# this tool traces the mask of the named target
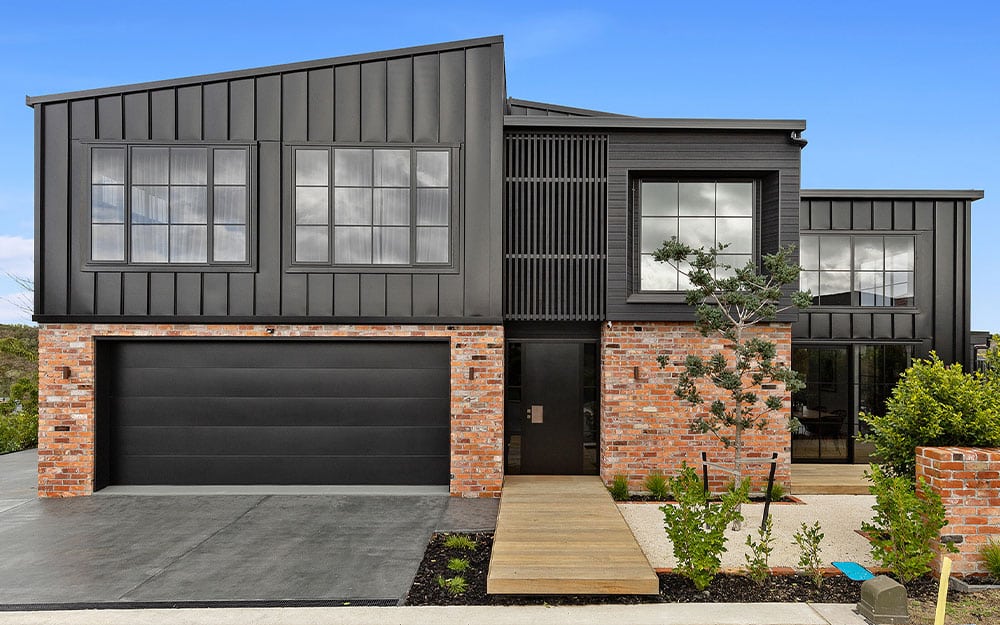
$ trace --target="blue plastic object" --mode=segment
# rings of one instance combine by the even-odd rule
[[[871,579],[875,576],[863,566],[855,562],[832,562],[832,565],[841,571],[849,578],[856,581],[862,581]]]

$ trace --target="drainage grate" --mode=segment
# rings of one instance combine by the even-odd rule
[[[106,609],[120,610],[126,609],[233,608],[252,608],[333,607],[393,607],[399,605],[399,599],[362,598],[358,599],[285,600],[216,601],[169,601],[135,602],[124,601],[116,602],[66,603],[42,603],[0,604],[0,612],[25,611],[60,611]]]

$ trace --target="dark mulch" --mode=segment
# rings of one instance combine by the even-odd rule
[[[444,542],[449,534],[436,534],[432,536],[406,600],[406,605],[556,605],[721,602],[730,603],[759,602],[796,602],[855,603],[860,599],[860,583],[841,575],[825,578],[821,589],[816,589],[809,578],[801,575],[774,575],[759,585],[743,575],[723,574],[716,577],[706,591],[697,591],[689,580],[673,573],[660,573],[660,595],[486,595],[486,580],[493,538],[493,533],[467,533],[478,545],[473,551],[445,547]],[[914,599],[932,599],[936,597],[938,583],[932,578],[922,578],[906,584],[908,597]],[[469,589],[461,595],[451,595],[438,584],[437,577],[451,578],[457,575],[464,577]],[[461,574],[448,570],[447,565],[450,558],[466,558],[471,566]]]
[[[675,500],[671,498],[665,500],[659,499],[647,494],[631,494],[628,500],[624,501],[617,501],[617,503],[641,502],[664,503],[675,503]],[[772,503],[802,503],[798,500],[784,495],[780,500],[772,500]],[[764,503],[766,499],[762,496],[752,496],[748,498],[750,503]],[[715,502],[720,501],[719,499],[710,499]]]

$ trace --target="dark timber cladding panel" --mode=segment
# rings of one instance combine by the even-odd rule
[[[109,449],[98,450],[99,462],[109,462],[111,484],[448,484],[449,474],[450,351],[447,342],[329,341],[121,341],[100,352],[108,359],[98,363],[109,387],[100,391],[99,413],[109,415],[105,436]]]
[[[505,273],[506,277],[504,315],[509,320],[601,320],[604,312],[605,229],[606,163],[607,136],[601,134],[508,132],[505,138]]]
[[[747,131],[717,130],[682,131],[612,132],[608,140],[608,214],[607,318],[614,320],[693,320],[693,311],[683,302],[628,301],[637,289],[634,252],[638,230],[632,226],[629,197],[630,180],[638,175],[703,175],[707,177],[746,176],[761,181],[761,200],[758,239],[766,252],[777,246],[798,243],[800,164],[800,147],[789,141],[788,131],[779,130]],[[794,321],[794,314],[787,319]]]
[[[336,59],[227,77],[182,81],[35,105],[39,150],[39,248],[44,251],[39,270],[38,314],[56,317],[125,316],[137,320],[145,316],[214,317],[230,315],[245,317],[310,316],[329,321],[331,315],[357,319],[396,317],[500,318],[502,314],[502,184],[504,80],[502,43],[495,38],[357,58]],[[437,273],[424,270],[334,268],[309,276],[287,270],[284,264],[286,193],[284,146],[304,141],[381,145],[385,143],[460,146],[453,189],[464,209],[454,226],[458,242],[454,266]],[[144,271],[113,267],[97,272],[85,267],[90,251],[84,248],[89,224],[88,140],[256,144],[253,183],[254,268],[230,272],[220,268]]]
[[[836,234],[891,234],[896,233],[913,235],[915,239],[915,294],[913,308],[893,309],[834,307],[812,308],[802,314],[803,322],[793,326],[793,339],[798,340],[842,340],[843,316],[850,315],[851,334],[847,338],[858,341],[893,340],[920,343],[915,355],[924,356],[932,348],[945,360],[967,363],[966,346],[969,329],[969,201],[962,199],[923,198],[917,193],[912,197],[848,197],[826,198],[804,192],[801,214],[811,216],[811,221],[803,224],[803,232],[820,233],[837,230]],[[826,319],[841,319],[840,325],[834,323],[832,337]]]

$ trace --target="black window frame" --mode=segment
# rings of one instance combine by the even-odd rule
[[[77,256],[81,261],[81,270],[89,272],[117,272],[224,273],[253,272],[257,270],[257,235],[258,229],[257,206],[257,173],[258,147],[256,143],[219,141],[109,140],[81,141],[83,166],[76,170],[76,183],[83,206],[79,213],[83,218],[74,221],[82,235],[76,238],[80,246]],[[131,262],[131,193],[132,183],[131,161],[133,148],[182,148],[186,147],[207,148],[206,212],[207,245],[205,262]],[[246,261],[212,261],[214,218],[213,212],[215,183],[213,179],[214,149],[244,149],[247,155],[247,177],[246,182],[247,205]],[[92,246],[92,184],[93,153],[94,149],[121,149],[125,150],[124,207],[124,233],[125,241],[124,260],[94,260]]]
[[[812,303],[809,310],[848,310],[874,312],[913,312],[919,309],[918,266],[918,259],[921,233],[916,231],[875,231],[811,230],[799,232],[799,246],[801,250],[803,237],[844,237],[850,239],[849,271],[841,270],[803,269],[803,273],[821,273],[826,270],[850,274],[850,304],[836,303]],[[913,256],[912,261],[913,269],[908,271],[913,275],[912,286],[913,292],[910,303],[895,305],[874,305],[862,304],[860,293],[855,287],[858,273],[880,273],[884,276],[889,272],[908,272],[905,270],[887,270],[884,265],[885,238],[909,239],[912,243]],[[856,269],[856,250],[855,239],[860,238],[874,238],[883,237],[883,268],[878,272]],[[813,297],[821,297],[819,293]]]
[[[753,205],[750,218],[752,230],[750,259],[759,267],[760,251],[762,198],[763,178],[741,172],[671,172],[644,172],[632,173],[629,178],[629,214],[628,281],[629,288],[626,300],[629,303],[686,303],[686,290],[666,291],[645,290],[641,289],[641,273],[642,251],[641,243],[642,225],[641,187],[644,182],[727,183],[752,183]]]
[[[320,142],[302,141],[283,143],[284,168],[283,197],[284,216],[283,221],[284,272],[292,273],[419,274],[456,274],[460,271],[462,256],[462,207],[464,203],[462,180],[463,164],[463,146],[459,143],[392,143]],[[334,193],[337,186],[334,177],[335,149],[406,150],[411,152],[410,189],[410,254],[411,262],[404,264],[380,263],[337,263],[335,247]],[[328,218],[326,226],[328,234],[328,260],[324,262],[297,261],[295,257],[296,222],[296,190],[295,165],[296,151],[303,150],[328,150]],[[448,262],[416,262],[416,167],[417,152],[423,151],[447,152],[448,156],[449,187]]]

